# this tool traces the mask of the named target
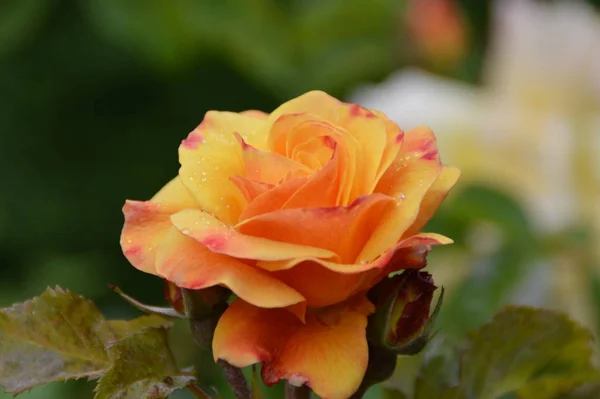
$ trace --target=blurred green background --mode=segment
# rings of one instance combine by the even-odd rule
[[[495,30],[495,8],[491,1],[437,0],[0,0],[0,307],[40,294],[47,286],[62,285],[95,301],[109,318],[130,317],[138,314],[107,288],[113,283],[144,303],[164,304],[162,281],[136,271],[122,256],[118,242],[123,220],[121,210],[125,199],[148,199],[178,171],[177,146],[210,109],[238,111],[249,109],[272,110],[283,101],[312,89],[320,89],[340,98],[361,101],[354,91],[365,84],[385,82],[389,75],[408,66],[421,68],[441,78],[478,87],[482,84],[489,44]],[[600,304],[600,283],[595,270],[598,226],[584,214],[550,233],[539,227],[522,200],[503,185],[468,179],[450,198],[428,228],[456,239],[455,247],[434,250],[430,262],[435,277],[449,289],[439,326],[442,334],[456,338],[484,321],[505,302],[521,302],[552,306],[552,301],[527,299],[528,292],[550,276],[566,283],[543,293],[555,299],[577,295],[576,308],[563,310],[584,315],[575,317],[596,330],[597,309]],[[183,367],[195,363],[204,384],[221,387],[223,383],[210,358],[194,349],[183,324],[174,331],[174,349]],[[92,398],[93,383],[71,382],[36,389],[22,398]],[[594,196],[600,193],[598,182],[579,174],[572,176]],[[566,272],[553,261],[567,257],[573,265]],[[554,2],[529,0],[548,8]],[[451,162],[462,168],[459,156]],[[597,116],[598,106],[592,105],[591,112]]]

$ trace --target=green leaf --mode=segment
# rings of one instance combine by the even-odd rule
[[[535,399],[553,398],[562,393],[566,393],[574,387],[597,378],[597,373],[592,364],[592,336],[590,332],[557,312],[524,307],[509,307],[497,314],[491,322],[471,334],[468,347],[461,359],[460,386],[468,397],[481,399],[496,398],[504,394],[517,391],[520,399]]]
[[[19,1],[6,1],[0,3],[0,55],[4,55],[7,51],[12,50],[23,42],[30,38],[35,31],[39,29],[44,22],[53,3],[47,0],[21,0]]]
[[[110,368],[111,364],[104,345],[115,339],[115,335],[93,303],[77,295],[59,288],[53,289],[48,288],[42,295],[31,300],[0,310],[0,384],[7,392],[20,393],[40,384],[77,378],[98,378]]]
[[[436,396],[437,398],[442,399],[467,399],[467,397],[461,389],[457,387],[453,387],[446,390],[445,390],[441,396]]]
[[[455,369],[445,356],[437,356],[425,361],[420,370],[415,382],[413,399],[419,399],[438,398],[442,396],[452,384],[450,375]]]
[[[447,334],[455,338],[462,337],[466,331],[480,326],[492,317],[499,307],[507,304],[516,287],[531,269],[528,267],[539,251],[539,245],[532,226],[520,204],[509,196],[483,185],[471,184],[454,194],[428,225],[426,231],[435,231],[452,237],[456,243],[452,251],[462,247],[471,250],[469,254],[471,272],[459,285],[450,291],[442,309],[437,325]],[[472,249],[468,244],[472,240],[474,228],[485,226],[498,235],[499,245],[493,252],[485,255],[472,253]],[[475,242],[471,246],[480,244]]]
[[[165,327],[147,327],[136,331],[142,324],[153,324],[158,316],[149,316],[135,320],[129,328],[118,327],[120,331],[127,334],[108,348],[108,354],[114,364],[100,380],[96,389],[96,399],[131,399],[138,398],[161,399],[166,398],[177,389],[183,388],[195,381],[194,377],[186,373],[179,371],[168,345]]]
[[[382,387],[381,389],[381,393],[380,398],[385,399],[408,399],[408,396],[403,392],[397,389],[386,387]],[[370,392],[367,392],[367,396],[368,394]]]
[[[591,384],[583,386],[572,391],[565,395],[561,395],[556,399],[596,399],[600,397],[600,384]]]

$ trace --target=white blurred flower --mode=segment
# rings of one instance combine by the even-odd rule
[[[462,181],[480,182],[505,190],[523,204],[541,233],[553,233],[578,224],[592,224],[600,238],[600,17],[591,6],[577,0],[565,0],[546,4],[528,0],[497,0],[494,7],[492,39],[485,64],[483,85],[473,86],[441,78],[415,69],[400,71],[381,84],[359,88],[349,100],[384,112],[405,130],[420,125],[429,125],[437,135],[443,162],[460,167],[463,171]]]

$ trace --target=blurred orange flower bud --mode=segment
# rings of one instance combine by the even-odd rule
[[[461,17],[456,1],[450,0],[411,0],[407,14],[407,22],[409,33],[414,41],[418,52],[426,61],[443,66],[452,65],[464,57],[467,47],[467,36],[466,27]]]

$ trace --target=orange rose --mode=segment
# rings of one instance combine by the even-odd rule
[[[180,173],[148,202],[127,201],[123,209],[126,218],[120,242],[126,257],[137,269],[160,276],[182,288],[199,289],[217,285],[228,287],[238,298],[222,316],[214,334],[213,348],[215,360],[221,358],[238,367],[263,362],[262,377],[268,385],[284,379],[295,385],[306,383],[322,398],[347,398],[361,383],[368,361],[366,333],[367,316],[375,310],[364,294],[376,283],[397,269],[422,268],[430,245],[451,243],[450,239],[436,234],[419,232],[439,206],[459,176],[459,170],[441,165],[432,131],[422,127],[405,133],[382,113],[339,101],[322,92],[312,91],[284,104],[269,115],[255,110],[238,113],[209,111],[200,125],[180,144]]]

